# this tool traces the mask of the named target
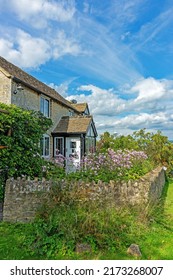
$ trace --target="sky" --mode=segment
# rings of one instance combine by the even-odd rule
[[[0,55],[41,81],[52,87],[68,100],[76,99],[78,103],[87,101],[99,135],[107,131],[112,134],[125,135],[130,134],[137,130],[145,128],[147,131],[155,133],[159,130],[171,140],[173,139],[173,18],[173,0],[38,0],[0,0]]]

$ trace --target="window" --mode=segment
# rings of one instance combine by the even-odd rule
[[[44,116],[49,117],[50,115],[50,103],[49,99],[48,99],[41,97],[40,109],[41,113],[43,113]]]
[[[50,136],[48,135],[43,135],[42,139],[41,140],[41,146],[42,156],[45,157],[49,157],[50,153]]]
[[[86,137],[85,140],[85,148],[86,150],[85,149],[86,154],[95,152],[95,138],[93,137]]]
[[[69,111],[69,116],[74,116],[74,111]]]
[[[73,154],[74,152],[75,154],[76,148],[76,141],[71,141],[70,144],[70,148]]]
[[[58,156],[59,154],[64,155],[64,139],[61,137],[55,137],[54,146],[55,144],[54,149],[54,156]]]

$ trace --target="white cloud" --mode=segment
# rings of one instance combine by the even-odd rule
[[[159,80],[152,78],[154,77],[150,77],[145,79],[141,79],[135,83],[132,87],[126,88],[127,93],[132,95],[131,99],[127,101],[122,104],[117,108],[117,112],[124,112],[133,111],[138,112],[143,111],[147,111],[151,113],[156,112],[162,111],[171,106],[172,107],[171,103],[169,102],[173,101],[173,81],[164,79]]]
[[[26,33],[21,30],[17,29],[19,30],[14,30],[15,32],[14,36],[10,36],[10,34],[5,40],[4,38],[0,39],[0,54],[10,61],[19,66],[20,67],[27,67],[25,68],[33,67],[37,67],[46,62],[50,57],[50,51],[49,46],[46,41],[40,38],[35,38]]]
[[[173,126],[173,117],[172,113],[173,109],[173,80],[157,80],[151,77],[151,78],[139,80],[133,87],[129,88],[129,92],[132,93],[132,97],[128,100],[124,99],[124,94],[113,89],[104,89],[91,85],[85,85],[78,87],[78,94],[68,96],[68,100],[75,99],[79,102],[88,102],[91,114],[93,114],[97,129],[99,134],[108,131],[112,133],[116,131],[121,134],[131,133],[135,130],[146,128],[149,130],[154,131],[160,130],[168,132]]]
[[[148,128],[158,125],[164,125],[167,120],[168,120],[165,114],[166,113],[160,112],[156,114],[139,113],[141,114],[133,114],[125,117],[120,120],[118,120],[114,122],[115,126],[128,127],[126,128],[137,129],[143,127]]]
[[[69,101],[70,100],[75,99],[79,102],[86,102],[88,103],[90,108],[90,112],[95,115],[115,115],[116,111],[116,107],[123,102],[118,96],[115,90],[111,89],[105,90],[107,89],[102,89],[93,85],[84,85],[78,88],[79,93],[76,95],[72,95],[68,96]],[[80,93],[83,92],[85,93]]]
[[[20,21],[24,21],[29,23],[33,26],[37,28],[45,28],[47,25],[49,20],[53,20],[59,22],[65,22],[70,20],[73,18],[75,11],[75,4],[73,0],[57,0],[59,1],[51,0],[33,0],[35,1],[27,0],[10,0],[7,2],[3,4],[14,13],[16,14]]]
[[[131,92],[137,92],[138,94],[137,99],[136,97],[135,102],[148,102],[159,99],[165,95],[166,91],[165,85],[162,81],[154,79],[155,78],[149,77],[151,78],[143,79],[138,82],[131,88]]]
[[[76,41],[74,38],[71,38],[67,37],[67,36],[63,30],[60,31],[58,31],[57,34],[54,35],[54,37],[51,42],[52,48],[52,53],[54,58],[57,59],[62,56],[68,54],[76,56],[77,55],[83,52],[80,46]]]
[[[63,56],[68,55],[76,56],[82,52],[81,48],[75,40],[71,38],[68,38],[64,32],[60,31],[55,35],[53,40],[48,40],[51,38],[46,39],[39,37],[34,37],[20,29],[16,29],[12,28],[2,34],[0,41],[0,55],[4,57],[18,66],[24,68],[38,68],[42,64],[43,64],[52,58],[54,59],[58,59]]]

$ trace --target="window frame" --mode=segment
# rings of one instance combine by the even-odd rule
[[[45,117],[49,118],[50,116],[50,99],[46,97],[42,96],[40,98],[40,111]],[[47,107],[46,105],[46,101],[48,105]]]
[[[41,151],[42,157],[47,158],[51,157],[50,156],[50,136],[47,134],[43,134],[42,139],[41,138],[42,144],[40,145],[41,147]],[[45,146],[47,146],[46,139],[48,139],[48,147]],[[46,151],[47,147],[48,149],[48,154]]]
[[[60,154],[64,155],[64,137],[54,137],[54,157],[58,156],[58,154],[56,154],[57,147],[56,146],[56,140],[60,140],[63,142],[61,143],[60,143],[62,147],[62,151],[60,151]]]

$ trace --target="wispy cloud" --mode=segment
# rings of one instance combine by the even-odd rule
[[[96,6],[92,5],[85,1],[83,5],[84,13],[76,9],[75,1],[57,1],[39,0],[35,1],[23,0],[18,1],[10,0],[5,4],[12,13],[17,15],[19,21],[27,23],[35,29],[39,27],[42,31],[38,34],[33,29],[28,35],[33,40],[41,40],[47,44],[48,48],[39,44],[40,50],[45,59],[40,59],[40,65],[50,59],[56,60],[65,55],[75,56],[75,60],[72,56],[66,63],[67,70],[74,67],[75,75],[81,75],[85,70],[85,76],[90,78],[91,76],[99,81],[104,80],[113,85],[122,84],[128,81],[134,81],[140,77],[139,69],[141,66],[134,53],[130,48],[121,41],[111,29],[110,25],[106,25],[93,16],[96,12]],[[25,47],[25,56],[28,55],[30,62],[24,63],[23,55],[21,43],[19,42],[20,47],[16,48],[16,40],[11,35],[9,50],[11,53],[15,52],[21,56],[23,62],[18,66],[28,67],[28,65],[35,67],[39,67],[39,59],[36,61],[30,60],[30,56]],[[116,7],[113,6],[115,2],[111,1],[108,7],[109,12],[108,17],[112,12],[111,6],[114,10],[116,16]],[[10,42],[4,34],[1,39],[6,40],[6,45]],[[129,10],[129,5],[125,0],[125,11]],[[59,25],[53,24],[51,22],[59,22]],[[131,2],[131,6],[135,7],[134,3]],[[29,32],[22,30],[25,34]],[[47,30],[44,26],[48,26]],[[1,54],[4,55],[4,50]],[[65,23],[69,21],[68,25]],[[28,9],[25,7],[31,7]]]
[[[167,28],[172,26],[173,22],[172,13],[173,15],[173,8],[169,7],[166,11],[161,12],[158,16],[154,17],[151,21],[147,22],[141,26],[140,30],[133,36],[132,37],[132,43],[136,51],[143,51],[152,53],[157,51],[157,49],[160,50],[160,45],[161,41],[160,40],[158,44],[158,39],[165,36],[165,30],[169,31],[168,30]],[[165,47],[164,40],[162,43],[164,48],[163,50],[165,51]],[[150,48],[147,47],[150,45]],[[170,36],[172,33],[171,31]]]

